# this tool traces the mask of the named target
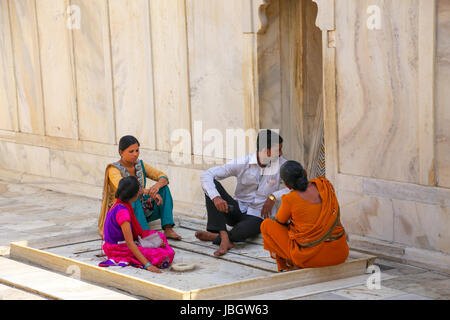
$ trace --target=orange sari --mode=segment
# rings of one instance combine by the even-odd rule
[[[325,267],[340,264],[346,261],[349,253],[349,248],[346,240],[344,228],[340,225],[339,212],[339,204],[332,184],[325,178],[319,178],[311,181],[318,189],[322,202],[318,204],[312,204],[303,199],[298,192],[294,191],[282,197],[282,203],[275,220],[266,219],[261,226],[261,231],[263,235],[264,247],[277,262],[279,271],[286,269],[290,265],[295,265],[302,268]],[[290,220],[289,226],[284,225]]]

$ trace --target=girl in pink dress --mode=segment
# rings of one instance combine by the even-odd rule
[[[99,266],[104,267],[115,265],[125,266],[129,264],[138,267],[157,273],[161,273],[160,269],[169,267],[172,262],[174,257],[174,250],[170,247],[164,234],[157,231],[143,230],[135,216],[131,204],[138,198],[140,190],[140,184],[136,177],[130,176],[120,180],[116,194],[116,202],[109,211],[105,220],[103,238],[105,242],[102,247],[109,260],[100,263]],[[143,247],[140,242],[147,243]]]

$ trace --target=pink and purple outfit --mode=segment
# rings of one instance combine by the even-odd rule
[[[170,247],[166,238],[163,234],[157,231],[142,230],[135,216],[131,205],[117,200],[107,214],[104,226],[104,242],[103,249],[109,260],[100,263],[99,266],[104,267],[116,265],[125,266],[129,264],[138,267],[143,267],[142,263],[136,258],[126,244],[121,225],[126,221],[130,222],[134,240],[137,241],[139,236],[144,238],[157,232],[163,242],[159,248],[147,248],[137,245],[140,251],[152,265],[161,268],[167,268],[172,262],[175,254],[174,250]]]

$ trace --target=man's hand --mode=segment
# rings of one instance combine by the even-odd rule
[[[226,201],[219,196],[213,199],[214,204],[218,211],[226,213],[228,213],[228,205]]]
[[[272,215],[272,211],[273,207],[275,204],[275,202],[269,198],[265,201],[265,202],[262,209],[261,213],[261,217],[264,219],[268,218]]]

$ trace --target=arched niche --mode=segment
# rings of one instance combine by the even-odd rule
[[[337,172],[337,136],[335,74],[335,0],[244,0],[244,19],[243,28],[252,49],[247,52],[248,61],[252,60],[249,76],[244,81],[252,90],[247,100],[252,103],[250,109],[255,115],[256,128],[279,128],[289,142],[285,144],[286,156],[304,163],[310,172],[319,159],[326,162],[326,176],[333,181]],[[314,42],[314,53],[307,63],[303,63],[304,68],[315,66],[315,71],[301,81],[294,75],[287,76],[285,71],[303,64],[295,58],[311,49],[310,45],[306,51],[292,45],[285,46],[285,38],[291,37],[291,43],[298,41],[290,32],[286,33],[289,28],[277,28],[281,18],[276,13],[280,6],[285,6],[293,3],[314,5],[316,9],[314,20],[309,19],[308,28],[316,27]],[[299,93],[299,84],[303,85],[313,83],[318,90],[304,94]],[[315,106],[315,116],[307,112],[310,106]],[[295,29],[295,15],[288,18],[293,21],[291,25]],[[325,154],[319,154],[321,150],[326,150]],[[277,36],[277,29],[281,30]]]
[[[260,34],[265,33],[269,23],[267,15],[267,10],[273,1],[274,0],[243,0],[244,10],[248,15],[244,15],[244,19],[247,19],[249,13],[251,17],[247,23],[252,25],[251,28],[247,28],[247,32],[254,32]],[[323,31],[335,30],[334,9],[335,5],[334,0],[311,0],[316,3],[318,8],[318,13],[316,21],[316,25]]]

